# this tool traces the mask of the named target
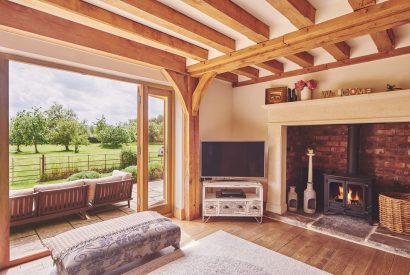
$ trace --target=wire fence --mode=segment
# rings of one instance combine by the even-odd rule
[[[92,154],[80,155],[70,155],[54,156],[42,155],[39,157],[27,157],[11,158],[10,161],[9,178],[10,184],[26,183],[64,179],[75,173],[83,171],[96,171],[102,173],[107,173],[117,169],[124,169],[120,154]],[[149,152],[149,162],[163,162],[163,156],[159,156],[156,152]]]

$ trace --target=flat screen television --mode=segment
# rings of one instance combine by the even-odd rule
[[[203,141],[201,144],[201,178],[261,178],[265,176],[265,145],[264,141]]]

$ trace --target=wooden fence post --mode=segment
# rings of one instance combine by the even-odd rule
[[[90,155],[89,154],[87,155],[88,159],[88,172],[90,169]]]
[[[41,167],[40,175],[40,179],[41,179],[45,176],[45,172],[46,162],[45,155],[43,154],[40,159]]]
[[[108,170],[107,169],[107,154],[105,154],[105,167],[104,171]]]

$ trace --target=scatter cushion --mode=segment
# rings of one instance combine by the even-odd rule
[[[96,185],[99,179],[84,179],[84,183],[88,186],[88,200],[91,204],[94,200],[95,196],[95,191]]]
[[[121,171],[117,170],[115,170],[112,172],[112,176],[122,175],[120,176],[122,176],[122,180],[130,180],[132,175],[131,174],[131,173]]]
[[[10,190],[9,195],[10,198],[13,197],[28,195],[32,195],[34,192],[33,188],[27,188],[29,189],[12,190]]]
[[[66,188],[73,187],[83,186],[84,184],[84,180],[74,180],[76,181],[72,181],[63,183],[53,184],[35,185],[34,187],[34,191],[37,192],[53,190]]]
[[[121,181],[122,179],[122,175],[112,175],[114,176],[110,176],[97,179],[97,183],[103,183],[114,182]]]

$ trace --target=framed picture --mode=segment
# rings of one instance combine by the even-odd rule
[[[272,104],[286,102],[287,100],[287,87],[276,87],[272,88],[267,88],[265,91],[265,104]]]

